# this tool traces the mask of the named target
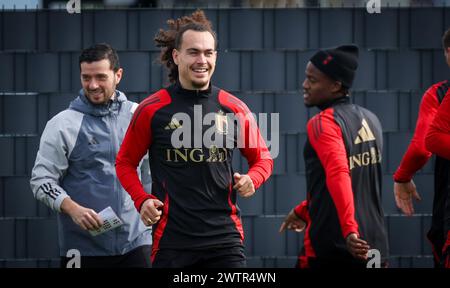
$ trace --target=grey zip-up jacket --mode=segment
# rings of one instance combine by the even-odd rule
[[[115,167],[115,159],[132,116],[137,104],[128,100],[122,92],[117,91],[113,101],[106,105],[94,105],[89,102],[81,89],[79,96],[71,102],[69,108],[61,112],[48,121],[41,137],[39,149],[32,172],[30,183],[34,196],[55,211],[61,212],[60,205],[65,198],[69,197],[80,205],[98,212],[110,206],[124,223],[122,226],[95,237],[74,223],[69,215],[62,213],[57,214],[60,251],[60,256],[66,256],[67,251],[71,249],[79,249],[81,256],[103,256],[122,255],[139,246],[151,244],[151,229],[143,224],[128,193],[124,190],[116,176]],[[141,165],[141,177],[145,190],[149,193],[151,184],[148,160]]]

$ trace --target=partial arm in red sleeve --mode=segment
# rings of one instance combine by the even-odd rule
[[[260,133],[259,129],[253,116],[247,108],[245,119],[245,139],[249,139],[244,148],[240,148],[241,152],[248,161],[249,169],[248,174],[252,180],[256,190],[269,178],[272,173],[273,167],[273,159],[272,159],[265,142]]]
[[[156,110],[157,106],[161,105],[161,101],[159,97],[153,95],[142,101],[136,110],[130,123],[126,134],[122,143],[116,159],[116,172],[117,176],[125,190],[129,193],[134,203],[137,210],[140,211],[141,206],[144,201],[150,198],[157,198],[154,196],[146,193],[139,179],[137,172],[137,168],[142,158],[148,150],[151,144],[152,138],[151,124],[152,118]]]
[[[309,141],[316,152],[325,171],[326,177],[326,185],[337,210],[339,219],[344,239],[351,233],[356,233],[359,237],[358,225],[355,219],[355,215],[354,198],[346,151],[341,130],[337,123],[333,120],[333,109],[330,108],[317,115],[308,122],[307,127],[307,132]]]
[[[248,176],[250,177],[256,190],[269,178],[272,173],[273,167],[273,160],[253,116],[247,106],[242,101],[230,94],[222,90],[219,96],[219,101],[233,111],[240,124],[240,134],[242,147],[239,148],[243,156],[247,159],[249,166]]]
[[[436,94],[438,84],[431,86],[425,93],[420,104],[418,117],[414,134],[409,146],[397,170],[394,175],[394,181],[399,182],[409,182],[413,177],[415,173],[425,165],[432,154],[425,146],[425,137],[430,125],[436,114],[439,104]]]
[[[307,200],[304,200],[298,205],[294,208],[294,213],[300,218],[307,223],[308,223],[310,218],[309,217]]]
[[[447,159],[450,159],[450,89],[444,98],[432,123],[428,131],[425,142],[426,142],[426,146],[429,151]]]

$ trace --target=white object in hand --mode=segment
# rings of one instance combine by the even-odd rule
[[[98,213],[98,214],[103,221],[103,222],[102,226],[98,229],[93,230],[89,230],[89,231],[92,236],[96,236],[102,234],[106,232],[122,225],[123,223],[110,206]]]

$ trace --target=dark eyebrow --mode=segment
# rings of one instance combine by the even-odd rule
[[[201,52],[202,50],[200,50],[196,48],[190,48],[186,49],[187,51],[192,52]],[[207,50],[203,50],[205,52],[213,52],[216,50],[212,49],[205,49]]]
[[[84,77],[107,77],[108,75],[104,73],[100,73],[93,75],[87,74],[83,74],[82,72],[81,76]]]

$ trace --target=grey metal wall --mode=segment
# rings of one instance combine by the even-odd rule
[[[307,119],[317,111],[305,109],[298,93],[308,59],[316,49],[351,42],[359,44],[362,49],[360,66],[353,93],[354,101],[374,111],[381,119],[385,135],[383,204],[385,210],[392,256],[391,267],[428,267],[432,265],[431,250],[424,236],[429,226],[433,187],[432,164],[428,165],[414,178],[424,201],[416,206],[416,215],[408,218],[400,216],[393,199],[391,175],[398,165],[412,134],[422,93],[431,83],[448,78],[448,69],[444,61],[440,41],[442,33],[450,24],[450,8],[394,9],[383,9],[380,15],[369,15],[363,8],[352,9],[212,9],[206,11],[218,33],[219,45],[218,65],[214,78],[215,84],[234,93],[245,101],[254,112],[280,112],[281,143],[280,154],[275,161],[274,175],[251,200],[239,199],[246,235],[245,243],[250,267],[293,267],[303,235],[290,232],[279,235],[278,228],[284,216],[293,206],[305,197],[305,177],[302,150],[306,136],[305,127]],[[166,19],[187,14],[192,10],[148,10],[83,11],[77,15],[70,15],[63,11],[0,12],[0,262],[0,267],[53,267],[58,265],[56,222],[52,212],[33,198],[28,183],[40,136],[47,120],[66,107],[80,87],[78,60],[79,50],[95,42],[105,41],[117,48],[125,73],[120,87],[132,100],[140,101],[165,83],[165,74],[156,62],[158,51],[151,40],[159,27],[164,27]],[[246,162],[237,157],[233,162],[245,172]]]

